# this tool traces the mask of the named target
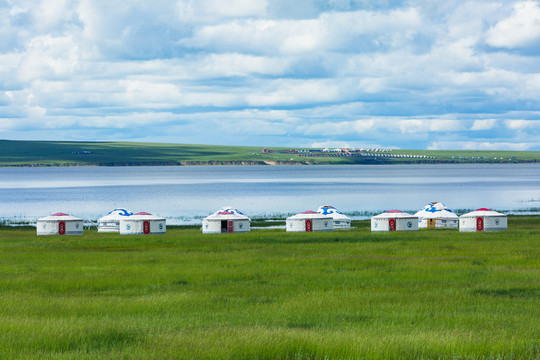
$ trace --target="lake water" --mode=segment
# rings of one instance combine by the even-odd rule
[[[540,207],[540,165],[470,165],[324,166],[203,166],[181,167],[124,167],[0,168],[0,219],[33,221],[37,218],[57,212],[64,212],[90,220],[95,220],[116,207],[124,207],[136,212],[143,211],[166,217],[170,224],[199,223],[200,219],[226,205],[235,206],[249,216],[284,216],[307,210],[315,210],[321,205],[332,205],[355,218],[365,218],[371,214],[391,209],[417,211],[431,201],[441,201],[454,210],[486,207],[506,211],[526,210]]]

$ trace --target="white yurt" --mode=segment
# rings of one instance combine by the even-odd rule
[[[328,215],[323,215],[317,212],[311,211],[306,211],[287,218],[286,221],[286,232],[304,232],[327,231],[333,231],[333,218]]]
[[[459,231],[467,232],[486,231],[498,231],[507,229],[507,215],[485,208],[481,208],[460,216],[459,221]]]
[[[118,233],[120,230],[120,221],[129,217],[133,215],[133,212],[127,210],[123,208],[116,208],[108,213],[108,214],[98,219],[98,232],[108,232],[106,233],[114,232]]]
[[[418,217],[419,228],[453,228],[457,229],[459,224],[459,217],[447,207],[443,204],[439,202],[431,202],[425,206],[419,211],[414,215]]]
[[[372,217],[371,220],[371,232],[406,231],[418,231],[418,218],[411,214],[398,210],[391,210]]]
[[[332,206],[322,206],[318,208],[317,213],[327,216],[331,216],[333,219],[333,229],[350,229],[351,224],[351,220],[349,217],[342,213]]]
[[[142,234],[146,235],[153,234],[166,234],[166,219],[161,217],[155,216],[149,213],[145,212],[140,212],[120,220],[120,234],[125,235],[131,235]]]
[[[224,207],[202,220],[202,232],[207,234],[224,233],[233,233],[250,232],[250,223],[251,219],[235,208],[229,207]]]
[[[63,213],[55,213],[55,214],[42,218],[38,219],[36,226],[37,231],[37,235],[83,235],[83,220],[79,218]]]

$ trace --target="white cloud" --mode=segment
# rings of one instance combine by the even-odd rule
[[[333,122],[326,122],[314,124],[311,124],[299,127],[299,131],[306,134],[311,135],[319,134],[332,135],[341,135],[362,134],[371,129],[375,126],[375,120],[357,120],[355,121]]]
[[[78,48],[71,37],[61,37],[41,36],[33,39],[29,43],[25,52],[21,57],[19,67],[17,70],[20,78],[24,81],[31,81],[37,79],[53,79],[66,78],[74,73],[78,64]]]
[[[494,128],[497,124],[497,120],[495,119],[484,119],[482,120],[475,120],[470,130],[477,131],[490,130]]]
[[[507,120],[506,119],[505,124],[508,129],[517,130],[521,130],[529,128],[540,128],[540,120]]]
[[[506,18],[500,21],[487,32],[486,37],[486,42],[491,46],[503,48],[521,48],[537,44],[540,39],[540,4],[536,1],[522,1],[514,4],[513,13]]]
[[[466,142],[458,141],[453,141],[451,142],[433,142],[428,146],[428,150],[497,150],[525,151],[533,148],[537,144],[522,142],[484,142],[470,141]]]
[[[270,145],[342,142],[355,146],[354,138],[362,138],[361,143],[423,149],[436,139],[438,144],[459,142],[461,147],[539,143],[540,54],[534,47],[540,43],[537,22],[540,5],[538,1],[511,1],[506,3],[487,0],[436,2],[417,0],[406,2],[286,0],[164,0],[155,2],[112,0],[19,0],[0,4],[0,120],[4,138],[46,137],[47,132],[88,140],[101,137],[146,138],[205,142],[266,143]],[[227,126],[234,121],[241,129]]]
[[[400,131],[405,134],[410,133],[420,133],[441,132],[445,132],[458,131],[463,129],[463,122],[458,120],[446,119],[409,119],[405,120],[399,120],[398,122]]]

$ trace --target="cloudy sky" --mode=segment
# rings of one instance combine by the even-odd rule
[[[480,0],[379,0],[79,0],[0,0],[0,139],[81,140],[118,140],[230,145],[387,147],[423,149],[491,149],[540,150],[540,1]]]

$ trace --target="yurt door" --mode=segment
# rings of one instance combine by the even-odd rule
[[[143,233],[146,234],[150,234],[150,222],[148,221],[144,221],[143,224]]]
[[[233,233],[234,227],[233,221],[232,220],[228,220],[227,225],[227,232],[229,233]]]
[[[483,231],[484,227],[484,221],[483,217],[477,217],[476,222],[476,227],[477,231]]]
[[[389,219],[389,231],[396,231],[396,219]]]
[[[64,221],[60,221],[59,224],[59,234],[61,235],[65,235],[66,227],[65,223]]]
[[[313,228],[312,227],[312,219],[306,219],[305,224],[305,231],[308,232],[312,232]]]
[[[428,228],[434,228],[435,226],[436,219],[427,219],[428,223],[427,222]]]

